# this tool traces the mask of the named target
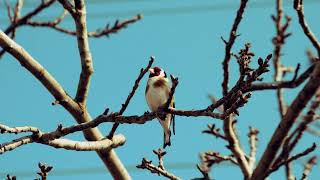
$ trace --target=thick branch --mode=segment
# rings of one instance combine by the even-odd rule
[[[89,45],[88,38],[87,26],[86,17],[86,12],[85,1],[83,0],[78,0],[80,1],[75,1],[75,14],[73,17],[76,27],[77,40],[79,53],[81,61],[81,66],[82,68],[79,80],[75,101],[85,107],[88,94],[90,84],[91,76],[93,73],[93,67],[92,58]],[[68,7],[66,7],[66,1],[63,6],[71,13]]]
[[[51,146],[55,148],[62,148],[67,150],[84,151],[100,151],[105,150],[107,151],[113,148],[115,148],[125,143],[125,139],[123,135],[117,135],[115,136],[114,136],[112,141],[108,139],[105,139],[97,141],[88,141],[84,142],[76,141],[65,139],[57,139],[50,141],[46,142],[42,142],[40,141],[39,143]]]
[[[63,148],[68,150],[85,151],[93,151],[110,150],[111,148],[115,148],[119,146],[124,144],[125,140],[124,135],[119,135],[115,136],[112,140],[107,139],[103,139],[98,141],[90,141],[84,142],[74,141],[66,139],[58,139],[64,136],[77,131],[81,131],[84,130],[76,126],[72,126],[67,128],[60,126],[54,131],[47,133],[42,133],[38,128],[29,126],[11,128],[7,126],[0,124],[0,129],[1,133],[17,133],[15,134],[26,132],[32,132],[33,135],[26,136],[19,138],[7,143],[1,144],[0,154],[1,154],[7,151],[10,151],[16,148],[26,144],[35,142],[51,146],[57,148]]]
[[[320,85],[320,63],[317,63],[315,67],[314,71],[309,80],[302,90],[299,93],[297,97],[296,97],[278,126],[273,135],[260,161],[252,176],[252,179],[263,179],[266,175],[267,171],[270,167],[272,162],[273,161],[285,138],[298,117],[309,101],[316,92]]]

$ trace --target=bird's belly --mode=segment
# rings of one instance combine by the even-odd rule
[[[166,103],[167,99],[168,99],[166,94],[165,91],[164,91],[159,88],[151,88],[147,94],[146,96],[147,102],[149,106],[149,107],[152,111],[156,111],[160,106]]]

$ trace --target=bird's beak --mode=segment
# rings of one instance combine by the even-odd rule
[[[152,68],[151,67],[148,71],[152,74],[154,74],[154,69]]]

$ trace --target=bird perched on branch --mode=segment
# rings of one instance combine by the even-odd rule
[[[157,111],[159,107],[163,106],[167,101],[169,97],[171,86],[164,70],[158,67],[154,67],[149,69],[150,73],[145,93],[147,103],[151,111]],[[170,129],[172,123],[173,127],[173,132],[175,135],[174,115],[172,114],[168,114],[164,117],[157,116],[158,119],[164,131],[164,141],[163,148],[164,148],[171,145],[170,136],[171,138],[171,131]],[[172,100],[169,106],[174,108],[175,104],[174,103],[174,98],[172,98]]]

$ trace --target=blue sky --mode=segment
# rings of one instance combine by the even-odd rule
[[[221,64],[224,53],[224,45],[220,38],[222,36],[227,38],[238,6],[239,1],[208,0],[194,1],[189,0],[173,1],[164,0],[104,1],[92,0],[88,6],[88,26],[90,31],[103,26],[108,22],[112,23],[118,18],[122,20],[141,13],[145,16],[142,20],[107,38],[90,39],[90,44],[95,72],[92,78],[88,103],[89,111],[93,118],[101,114],[107,106],[113,111],[118,111],[130,91],[140,69],[146,66],[151,55],[156,57],[155,65],[162,67],[169,73],[179,77],[180,82],[175,95],[177,109],[196,109],[205,107],[210,103],[208,93],[221,98],[222,69]],[[54,99],[37,80],[9,55],[5,55],[0,61],[0,122],[10,126],[33,125],[44,131],[53,131],[60,122],[65,126],[76,123],[61,106],[50,106]],[[103,179],[112,177],[104,171],[104,166],[95,152],[77,152],[61,150],[37,144],[30,144],[0,156],[1,178],[7,173],[17,174],[20,179],[34,179],[38,161],[44,162],[54,166],[51,179],[85,179],[92,178]],[[70,95],[75,96],[80,69],[80,62],[75,38],[44,28],[21,27],[17,33],[17,41],[56,78]],[[176,117],[176,135],[172,137],[172,146],[168,148],[165,162],[168,166],[168,170],[185,179],[199,177],[200,173],[196,169],[195,164],[199,162],[198,153],[210,150],[218,151],[227,155],[226,144],[220,140],[201,133],[209,123],[215,123],[219,128],[223,124],[215,119]],[[162,145],[163,136],[161,127],[156,120],[142,125],[121,125],[117,132],[126,135],[126,144],[115,150],[128,168],[133,179],[164,179],[146,171],[137,170],[134,166],[140,163],[143,157],[157,161],[152,151]],[[251,0],[239,29],[240,36],[233,47],[233,52],[238,52],[245,42],[250,42],[257,57],[264,57],[273,51],[271,40],[275,33],[275,28],[270,16],[275,13],[274,2],[266,0]],[[279,121],[275,91],[255,92],[247,105],[241,109],[238,124],[239,136],[244,148],[248,153],[247,134],[249,125],[259,129],[258,157],[262,154],[267,143]],[[292,22],[288,30],[293,33],[284,47],[282,60],[284,64],[294,66],[301,61],[302,70],[309,66],[304,50],[312,47],[304,35],[298,23],[290,1],[284,0],[285,13],[292,17]],[[144,78],[124,115],[142,114],[149,109],[145,102],[144,93],[147,78]],[[305,0],[306,18],[316,36],[320,38],[319,11],[320,3],[315,0]],[[220,166],[213,166],[212,175],[215,179],[236,179],[242,176],[238,168],[227,163]],[[319,140],[307,133],[294,152],[299,152]],[[36,18],[43,20],[58,15],[61,11],[60,6],[55,6]],[[0,7],[0,27],[2,31],[8,24],[2,1]],[[237,79],[238,69],[234,59],[231,63],[231,85]],[[294,164],[295,176],[301,177],[304,159]],[[289,104],[299,90],[285,90],[285,96]],[[316,179],[320,177],[319,165],[313,169],[310,179]],[[281,170],[272,175],[270,179],[283,179],[285,171]],[[105,135],[110,130],[111,124],[103,124],[99,128]],[[15,135],[6,136],[0,135],[0,143],[16,137]],[[73,22],[68,18],[63,22],[63,26],[73,28]],[[81,132],[67,137],[83,141]],[[266,81],[271,81],[273,71],[263,76]],[[28,11],[34,2],[27,0],[28,4],[24,12]],[[314,154],[320,154],[318,149]]]

